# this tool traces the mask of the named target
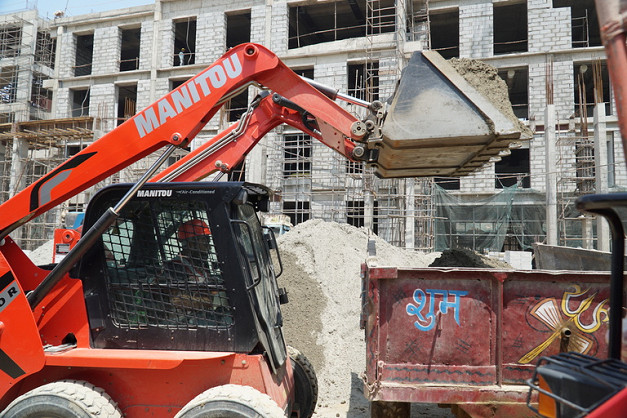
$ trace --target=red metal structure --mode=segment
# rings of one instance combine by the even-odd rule
[[[367,355],[366,387],[374,410],[385,409],[389,403],[408,412],[408,402],[445,404],[472,416],[535,416],[527,407],[528,387],[524,384],[531,376],[540,357],[566,351],[575,351],[596,355],[607,351],[606,335],[609,290],[607,286],[608,275],[601,273],[553,273],[546,271],[506,271],[472,268],[416,268],[374,267],[363,264],[365,297],[362,323],[366,333]]]

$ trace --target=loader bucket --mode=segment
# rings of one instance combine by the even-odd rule
[[[512,115],[508,117],[470,84],[445,60],[435,51],[414,52],[403,72],[395,93],[390,102],[387,115],[382,128],[383,138],[375,171],[378,176],[383,178],[404,177],[426,177],[431,176],[454,177],[464,176],[482,167],[501,151],[509,148],[510,142],[530,138],[530,134],[520,135],[524,128]]]

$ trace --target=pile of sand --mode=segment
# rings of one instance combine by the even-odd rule
[[[481,61],[467,58],[453,58],[448,61],[465,80],[487,99],[515,125],[521,131],[521,138],[529,138],[533,136],[533,132],[516,117],[513,111],[511,103],[509,99],[508,88],[504,80],[499,76],[496,68]]]
[[[279,237],[278,241],[285,272],[278,280],[281,287],[286,287],[290,302],[282,307],[284,318],[284,333],[288,344],[297,348],[307,356],[314,366],[320,383],[318,416],[368,416],[368,404],[363,394],[360,374],[364,372],[366,355],[364,332],[359,326],[361,307],[361,290],[360,265],[366,260],[368,235],[366,229],[338,223],[319,220],[310,220],[295,227],[292,231]],[[375,236],[378,264],[411,267],[427,267],[438,254],[417,253],[393,246]]]
[[[36,265],[44,265],[52,263],[53,259],[54,244],[54,240],[50,240],[45,243],[39,247],[28,254],[28,255],[31,260]]]

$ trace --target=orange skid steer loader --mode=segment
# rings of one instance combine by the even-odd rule
[[[520,132],[489,103],[478,96],[436,53],[414,55],[390,103],[366,103],[296,75],[270,51],[253,43],[233,48],[211,66],[107,134],[0,206],[0,407],[3,417],[75,416],[180,417],[238,416],[243,417],[311,417],[317,400],[317,384],[314,370],[304,355],[284,344],[280,304],[287,302],[286,292],[275,281],[282,269],[270,254],[277,249],[273,233],[263,230],[256,212],[267,211],[270,190],[250,183],[195,182],[216,171],[227,172],[238,164],[265,134],[283,122],[302,130],[351,160],[370,163],[382,177],[461,175],[476,169],[520,137]],[[73,247],[59,263],[36,267],[8,235],[16,228],[107,177],[164,146],[165,151],[135,184],[113,185],[98,192],[87,207],[81,238],[67,237]],[[186,146],[230,97],[252,84],[261,91],[241,120],[162,172],[157,171],[176,147]],[[448,117],[459,130],[431,119],[421,108],[433,104],[434,97],[451,110]],[[361,121],[335,103],[336,98],[367,108],[368,116]]]

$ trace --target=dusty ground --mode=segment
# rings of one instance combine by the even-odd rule
[[[370,417],[369,404],[364,396],[361,375],[365,370],[366,351],[363,331],[359,326],[361,307],[361,291],[360,264],[365,261],[368,236],[365,229],[360,229],[344,224],[313,220],[300,224],[278,240],[285,272],[279,279],[279,285],[287,289],[290,302],[283,306],[285,337],[289,344],[297,348],[309,358],[316,370],[320,388],[318,405],[315,416],[361,418]],[[427,254],[410,252],[390,245],[376,237],[377,256],[380,265],[427,267],[438,254]],[[412,417],[446,417],[453,416],[448,409],[443,409],[435,405],[412,405]]]

